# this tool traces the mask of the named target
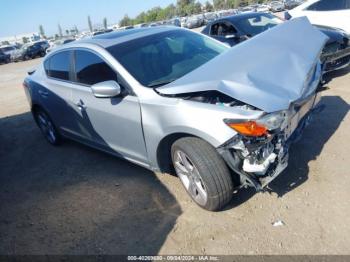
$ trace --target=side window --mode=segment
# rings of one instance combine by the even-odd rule
[[[89,85],[93,85],[100,82],[111,80],[117,81],[117,75],[113,69],[105,62],[98,56],[88,51],[76,50],[75,53],[75,63],[76,79],[78,83]]]
[[[326,0],[321,0],[309,6],[306,10],[311,11],[334,11],[338,10],[349,9],[350,7],[350,1],[348,0],[330,0],[332,1]]]
[[[50,63],[50,59],[47,59],[44,63],[44,68],[47,75],[49,76],[49,71],[50,67],[49,69]]]
[[[210,31],[210,35],[215,36],[221,36],[232,35],[238,32],[236,30],[230,23],[218,22],[220,23],[213,24]]]
[[[69,80],[70,62],[70,52],[68,51],[64,51],[52,56],[49,60],[49,75],[50,77],[64,80]]]

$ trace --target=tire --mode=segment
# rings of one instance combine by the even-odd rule
[[[184,137],[176,141],[172,146],[171,151],[172,161],[176,172],[187,192],[198,205],[204,209],[211,211],[216,211],[222,209],[232,199],[233,189],[233,184],[230,172],[225,162],[212,146],[203,140],[195,137]]]
[[[41,131],[46,140],[52,145],[57,145],[61,144],[62,140],[62,138],[58,131],[53,122],[47,113],[40,109],[38,109],[34,111],[34,116],[35,120]]]

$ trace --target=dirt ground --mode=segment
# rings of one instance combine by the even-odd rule
[[[256,194],[251,190],[242,190],[234,194],[234,198],[226,210],[217,213],[204,211],[192,202],[176,177],[164,174],[155,174],[145,169],[76,143],[68,141],[59,147],[52,147],[43,139],[31,116],[21,84],[28,68],[38,64],[40,59],[0,66],[0,254],[350,254],[350,174],[349,170],[350,154],[350,119],[348,114],[350,97],[350,78],[349,69],[332,74],[321,101],[326,107],[322,113],[316,116],[305,132],[302,139],[291,148],[290,167],[271,184],[268,192]],[[279,220],[283,221],[281,226],[272,226]]]

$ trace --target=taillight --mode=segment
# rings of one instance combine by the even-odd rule
[[[24,81],[22,85],[23,87],[24,88],[28,88],[28,84],[25,82]]]

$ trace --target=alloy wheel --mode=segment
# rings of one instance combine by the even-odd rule
[[[195,202],[202,206],[206,204],[208,197],[207,191],[199,172],[197,168],[193,163],[189,157],[184,152],[180,150],[176,150],[174,156],[174,164],[175,170],[185,188]]]
[[[40,112],[37,114],[38,124],[45,137],[49,142],[53,144],[56,143],[57,139],[56,132],[54,127],[53,124],[45,113]]]

